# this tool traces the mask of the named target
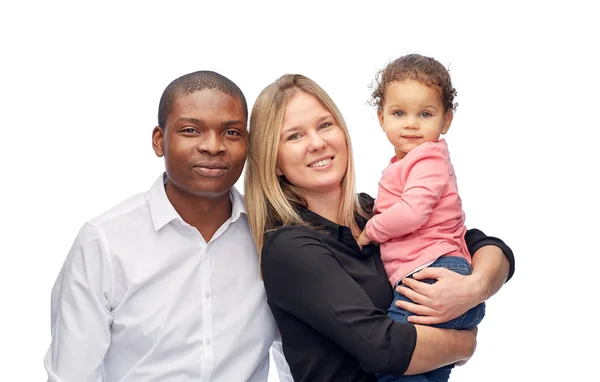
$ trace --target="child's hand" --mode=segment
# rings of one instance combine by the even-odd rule
[[[366,233],[366,230],[363,230],[363,231],[360,235],[357,240],[357,243],[361,249],[361,251],[363,247],[371,243],[372,241],[368,236]]]

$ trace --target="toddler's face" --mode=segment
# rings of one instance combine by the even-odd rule
[[[439,140],[441,134],[445,134],[449,129],[452,119],[452,112],[445,110],[440,93],[436,88],[426,85],[419,81],[413,80],[405,80],[389,83],[386,87],[383,107],[378,112],[379,122],[388,139],[395,149],[397,157],[401,159],[411,150],[423,142]]]

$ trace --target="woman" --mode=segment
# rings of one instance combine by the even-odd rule
[[[375,371],[396,375],[423,373],[451,363],[464,361],[472,355],[476,342],[475,331],[455,331],[395,322],[385,314],[392,299],[392,290],[385,274],[377,247],[369,246],[361,251],[356,241],[372,211],[373,199],[367,195],[355,195],[354,167],[348,130],[338,109],[330,98],[316,83],[301,75],[285,75],[262,91],[255,103],[250,120],[249,157],[245,183],[249,223],[261,257],[261,266],[269,304],[281,333],[285,355],[295,381],[376,381]],[[470,229],[465,238],[473,258],[473,276],[465,276],[460,285],[478,286],[465,293],[463,288],[456,288],[455,279],[441,280],[431,286],[442,299],[426,295],[431,291],[413,280],[410,298],[423,306],[403,306],[417,314],[424,309],[438,309],[429,316],[442,321],[447,316],[460,315],[497,291],[512,271],[514,262],[510,249],[497,239],[487,237],[480,231]]]

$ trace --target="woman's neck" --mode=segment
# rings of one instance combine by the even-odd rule
[[[329,192],[305,194],[303,197],[307,203],[310,210],[335,223],[340,225],[339,216],[339,210],[341,203],[341,189],[337,189]]]

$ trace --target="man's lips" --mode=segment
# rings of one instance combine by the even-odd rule
[[[194,165],[194,167],[197,167],[211,169],[225,169],[229,168],[224,164],[219,162],[214,162],[206,161],[204,162],[200,162]]]
[[[220,177],[227,173],[229,167],[224,164],[219,162],[200,162],[193,166],[194,170],[199,173],[202,177],[216,178]]]

